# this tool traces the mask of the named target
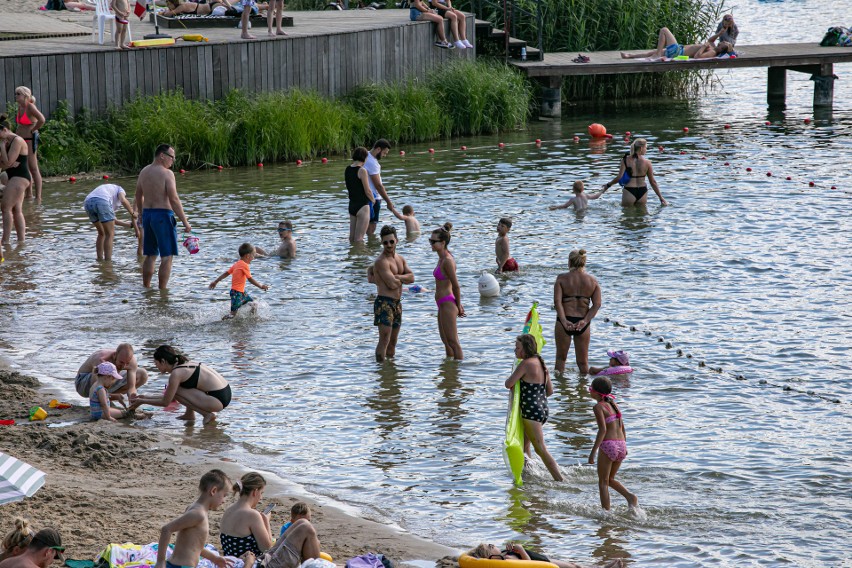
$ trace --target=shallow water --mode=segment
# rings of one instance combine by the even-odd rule
[[[852,556],[848,534],[852,389],[846,379],[845,362],[850,352],[849,266],[848,169],[852,159],[852,90],[839,80],[833,116],[812,115],[809,76],[788,74],[788,111],[769,114],[765,107],[765,69],[721,73],[722,86],[696,104],[659,104],[626,112],[569,116],[560,124],[538,124],[529,132],[432,144],[439,152],[430,157],[425,146],[406,146],[407,157],[389,156],[383,164],[385,181],[399,205],[411,202],[425,228],[451,220],[466,312],[459,329],[467,360],[460,364],[443,360],[431,293],[408,294],[397,361],[382,367],[371,362],[376,336],[372,323],[372,293],[363,273],[380,248],[374,241],[365,253],[348,247],[342,171],[347,161],[190,174],[179,179],[180,196],[202,240],[200,254],[177,259],[169,293],[142,292],[133,239],[120,229],[113,265],[97,264],[82,201],[94,183],[48,184],[43,208],[27,207],[32,239],[0,265],[0,346],[21,368],[69,383],[80,362],[96,348],[130,340],[151,370],[150,351],[160,343],[173,343],[229,377],[236,398],[215,427],[185,429],[166,412],[152,422],[183,437],[186,443],[241,460],[358,507],[366,516],[398,523],[415,533],[454,546],[519,538],[556,557],[585,561],[623,556],[641,565],[758,565],[837,566]],[[607,347],[627,349],[638,372],[615,390],[625,415],[631,453],[618,477],[640,498],[647,518],[635,520],[613,492],[614,513],[600,511],[594,469],[584,464],[596,432],[585,380],[571,373],[558,383],[545,436],[566,477],[564,484],[550,482],[540,463],[522,489],[512,488],[500,456],[506,395],[502,383],[511,367],[513,341],[532,302],[539,301],[546,332],[545,358],[552,363],[552,280],[565,269],[570,249],[587,248],[590,270],[602,284],[604,305],[592,328],[592,360],[602,365]],[[605,147],[570,140],[594,119],[604,122],[611,132],[646,136],[668,209],[622,210],[614,189],[584,214],[545,209],[567,198],[571,181],[584,178],[593,189],[612,178],[624,145],[619,136]],[[273,289],[252,294],[262,302],[258,316],[220,322],[228,308],[226,287],[209,292],[206,285],[232,262],[240,242],[274,245],[277,220],[292,219],[301,252],[295,261],[257,260],[252,274]],[[750,2],[737,4],[742,44],[751,42],[745,31],[762,25],[763,41],[819,39],[826,28],[847,15],[842,2]],[[512,250],[524,272],[503,279],[500,298],[479,300],[475,282],[481,270],[492,268],[494,227],[499,216],[513,217]],[[421,285],[434,289],[430,273],[436,261],[425,236],[399,246]],[[132,191],[134,179],[117,180]]]

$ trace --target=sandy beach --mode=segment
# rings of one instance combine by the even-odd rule
[[[87,407],[76,406],[63,410],[46,408],[53,394],[41,388],[36,379],[8,370],[0,370],[0,419],[15,418],[14,426],[0,426],[0,450],[27,462],[47,473],[45,485],[31,498],[2,507],[0,531],[4,534],[12,528],[14,517],[28,518],[36,529],[51,525],[60,531],[68,558],[93,559],[110,543],[146,544],[157,541],[160,527],[183,512],[184,508],[195,499],[198,479],[207,469],[220,468],[235,480],[247,470],[242,465],[222,459],[211,460],[195,451],[178,446],[172,440],[130,423],[89,422]],[[284,483],[267,475],[268,484],[263,502],[277,502],[271,521],[274,529],[287,521],[291,504],[302,499],[310,504],[323,549],[341,566],[348,558],[371,551],[383,553],[395,562],[409,560],[436,560],[454,551],[384,525],[352,516],[338,509],[286,490]],[[223,511],[215,511],[210,518],[210,542],[218,547],[219,523]],[[37,404],[48,410],[49,419],[39,422],[28,422],[29,408]]]

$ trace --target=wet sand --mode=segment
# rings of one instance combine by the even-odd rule
[[[0,370],[0,419],[15,418],[15,426],[0,426],[0,450],[25,461],[47,473],[45,485],[31,498],[1,507],[0,533],[4,534],[12,528],[14,517],[26,517],[36,529],[51,526],[60,530],[68,559],[93,559],[110,543],[146,544],[157,541],[161,526],[179,515],[196,498],[198,478],[207,470],[219,467],[235,480],[248,469],[239,464],[203,455],[197,451],[181,447],[165,436],[128,422],[110,423],[88,421],[88,407],[76,406],[65,410],[49,409],[48,402],[56,396],[41,388],[36,379],[8,370]],[[439,559],[453,550],[400,531],[396,528],[352,516],[337,508],[297,494],[285,481],[265,475],[269,483],[262,501],[278,503],[272,515],[272,526],[275,531],[288,519],[290,506],[299,499],[310,503],[323,549],[341,565],[351,557],[371,551],[383,553],[394,561]],[[211,513],[209,541],[218,547],[219,523],[223,511]],[[40,422],[28,422],[29,408],[38,405],[49,411],[48,419]]]

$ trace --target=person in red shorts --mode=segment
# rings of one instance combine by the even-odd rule
[[[495,252],[498,266],[497,273],[508,272],[519,272],[519,267],[517,261],[510,256],[508,234],[512,225],[512,220],[509,218],[501,218],[498,223],[497,227],[498,237],[495,243]]]
[[[256,311],[256,307],[253,303],[253,298],[245,292],[246,281],[263,290],[268,290],[270,286],[257,282],[251,275],[249,265],[254,258],[256,253],[254,246],[249,243],[243,243],[239,248],[238,252],[240,256],[239,260],[210,284],[209,289],[214,289],[219,282],[231,275],[232,277],[232,283],[230,292],[231,310],[223,319],[233,318],[237,312],[243,305],[250,304],[253,312]]]

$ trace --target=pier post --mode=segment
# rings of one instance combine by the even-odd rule
[[[820,64],[820,73],[812,75],[811,80],[814,81],[814,88],[813,105],[815,108],[822,107],[833,107],[833,101],[834,82],[837,78],[833,73],[833,64],[830,63]]]
[[[782,67],[768,67],[768,74],[767,97],[767,102],[769,106],[785,106],[786,100],[786,68]]]
[[[540,87],[540,102],[539,116],[549,118],[561,118],[561,96],[562,76],[539,77]]]

